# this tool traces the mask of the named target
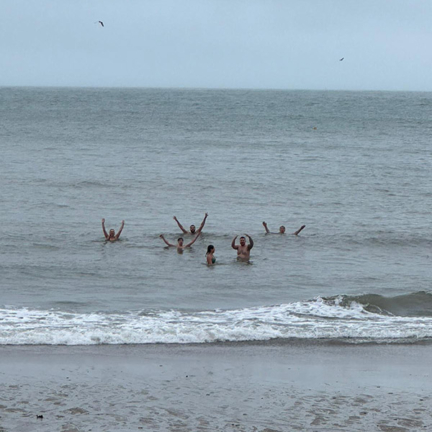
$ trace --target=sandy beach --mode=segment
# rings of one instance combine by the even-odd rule
[[[432,430],[432,418],[430,410],[432,395],[431,371],[432,345],[368,345],[356,346],[320,344],[263,343],[251,344],[104,346],[71,347],[61,346],[1,346],[0,351],[0,432],[19,431],[130,431],[134,430],[185,431],[248,431],[267,432],[296,430],[303,431],[377,431],[393,432]]]

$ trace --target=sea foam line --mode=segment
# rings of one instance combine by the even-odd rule
[[[175,310],[168,311],[134,312],[121,314],[99,313],[80,314],[57,311],[42,311],[26,309],[0,309],[0,344],[26,345],[31,344],[76,345],[168,343],[207,343],[221,341],[260,341],[274,339],[345,339],[379,341],[402,341],[408,339],[422,340],[432,338],[432,318],[418,317],[400,317],[384,315],[368,312],[359,303],[353,302],[348,306],[343,307],[337,304],[328,304],[318,297],[315,301],[223,311],[184,312]]]

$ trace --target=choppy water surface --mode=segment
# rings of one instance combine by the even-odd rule
[[[352,341],[416,342],[432,338],[431,239],[430,235],[432,98],[430,93],[104,89],[1,89],[0,94],[0,170],[2,235],[0,239],[0,344],[24,344],[173,343],[304,338],[342,339]],[[161,232],[173,243],[181,234],[172,217],[176,215],[184,226],[200,224],[205,212],[210,213],[202,236],[191,249],[180,255],[173,249],[167,249],[159,238]],[[234,235],[250,234],[255,241],[250,264],[238,263],[230,246]],[[117,230],[123,218],[126,223],[120,242],[106,245],[100,224],[101,218]],[[265,219],[274,233],[282,223],[291,233],[305,223],[306,229],[298,236],[265,235],[262,223]],[[216,246],[217,264],[209,269],[204,263],[207,244]]]

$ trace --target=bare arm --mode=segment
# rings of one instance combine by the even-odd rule
[[[203,220],[197,232],[200,233],[202,230],[205,224],[206,220],[208,216],[208,212],[207,214],[206,212]]]
[[[197,239],[200,235],[202,233],[198,233],[194,239],[189,243],[184,246],[185,247],[190,247]]]
[[[102,227],[105,238],[108,239],[109,237],[108,233],[106,232],[105,225],[105,220],[103,217],[102,222]]]
[[[171,244],[165,239],[165,238],[163,234],[162,234],[159,236],[168,246],[173,247],[177,245]]]
[[[267,224],[265,221],[262,223],[264,227],[267,234],[271,233],[270,232],[268,228]]]
[[[301,229],[299,229],[295,232],[292,234],[297,235],[305,228],[305,225],[304,225],[299,228]]]
[[[121,226],[118,232],[115,237],[116,241],[119,238],[124,227],[124,219],[121,224]]]
[[[182,231],[183,233],[187,234],[188,232],[188,231],[184,229],[184,228],[180,223],[176,217],[175,215],[173,218],[175,220],[179,227]]]
[[[250,244],[249,242],[248,249],[249,251],[253,248],[254,244],[254,243],[251,237],[247,234],[245,235],[248,237]]]
[[[237,250],[239,247],[238,245],[235,245],[235,242],[238,236],[236,236],[232,241],[231,246],[232,248]]]
[[[211,255],[208,254],[206,257],[206,260],[208,265],[212,265],[213,264]]]

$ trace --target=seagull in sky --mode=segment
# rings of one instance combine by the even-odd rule
[[[104,23],[102,21],[98,21],[98,24],[99,22],[101,26],[104,27]]]
[[[338,61],[343,61],[344,59],[344,57],[343,57]],[[103,24],[102,23],[102,25],[103,25]]]

